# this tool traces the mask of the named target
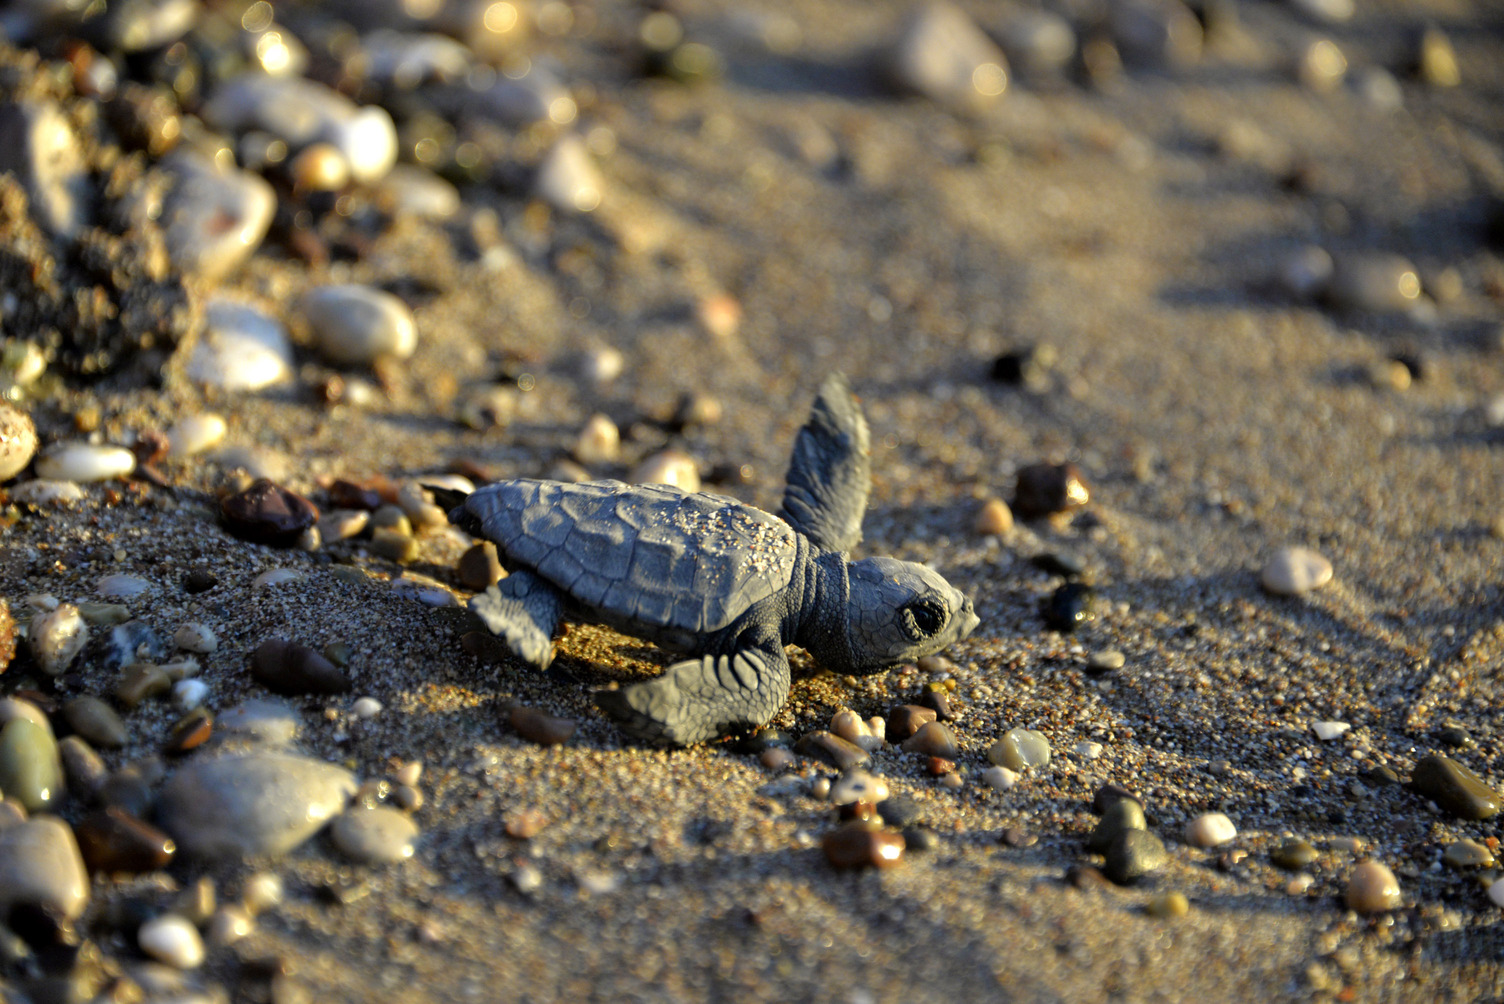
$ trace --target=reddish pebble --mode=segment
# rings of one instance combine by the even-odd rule
[[[955,762],[951,759],[931,755],[926,761],[926,770],[930,775],[939,777],[952,774],[955,769]]]
[[[330,503],[334,508],[372,511],[379,508],[383,501],[380,493],[375,490],[347,480],[338,479],[329,488]]]
[[[503,824],[505,832],[512,838],[524,840],[533,838],[546,827],[548,821],[542,813],[535,809],[528,808],[513,811],[505,815]]]
[[[291,546],[297,543],[305,530],[313,526],[319,515],[317,507],[307,499],[266,479],[260,479],[243,491],[227,497],[220,502],[221,518],[226,528],[234,535],[253,542],[277,546]]]
[[[911,737],[924,725],[937,719],[937,710],[910,704],[896,706],[891,709],[887,719],[886,734],[889,742],[901,742]]]
[[[212,733],[213,718],[208,709],[200,707],[190,712],[173,726],[165,746],[165,752],[172,754],[181,754],[193,750],[208,740]]]
[[[167,866],[176,852],[175,842],[167,835],[116,806],[89,814],[73,828],[82,858],[91,871],[111,873],[134,874],[159,870]]]
[[[512,705],[509,714],[510,725],[523,737],[540,745],[549,746],[566,742],[574,733],[577,724],[572,720],[550,715],[536,708],[520,705]]]
[[[905,849],[905,839],[900,833],[875,827],[861,820],[853,820],[843,824],[825,836],[822,847],[829,862],[837,868],[892,867],[901,860]]]

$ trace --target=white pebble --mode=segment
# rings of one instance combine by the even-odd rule
[[[207,697],[209,690],[208,685],[196,678],[188,678],[177,681],[172,688],[172,699],[182,711],[190,711],[201,706]]]
[[[210,943],[219,946],[227,946],[247,937],[255,928],[255,921],[248,911],[243,907],[231,904],[224,906],[217,910],[211,919],[208,928],[208,936]]]
[[[399,784],[414,787],[420,782],[423,770],[423,762],[419,760],[414,760],[406,763],[393,774],[394,778]]]
[[[138,934],[138,943],[145,953],[155,959],[180,969],[193,969],[204,961],[204,946],[197,930],[187,919],[175,914],[164,914],[147,922],[140,927]]]
[[[294,569],[280,568],[266,571],[257,576],[252,583],[253,588],[271,587],[301,580],[305,577],[304,572]]]
[[[1301,547],[1285,547],[1278,551],[1264,567],[1261,573],[1261,583],[1266,590],[1276,595],[1299,595],[1321,587],[1331,581],[1334,572],[1330,561],[1315,551]]]
[[[169,442],[168,457],[175,459],[182,459],[196,455],[214,447],[225,437],[228,427],[224,417],[214,413],[203,413],[184,418],[172,426],[166,434]]]
[[[571,134],[562,137],[543,159],[538,168],[534,182],[534,192],[538,197],[561,211],[588,213],[599,207],[603,197],[604,183],[600,174],[580,138]]]
[[[597,386],[609,383],[619,377],[625,368],[626,359],[623,353],[611,346],[599,346],[582,354],[578,363],[579,372],[584,379]]]
[[[84,494],[80,486],[75,482],[41,478],[17,484],[8,490],[11,498],[15,503],[39,507],[78,502],[83,500]]]
[[[1504,908],[1504,879],[1499,879],[1491,884],[1488,890],[1488,895],[1491,901],[1497,906]]]
[[[1349,723],[1337,721],[1320,721],[1312,724],[1312,730],[1320,741],[1330,741],[1338,738],[1350,730],[1351,726]]]
[[[134,454],[122,447],[102,446],[79,442],[73,442],[53,446],[36,459],[34,466],[38,477],[51,480],[82,482],[92,482],[124,477],[134,471],[136,462]]]
[[[523,864],[511,873],[510,880],[517,891],[525,895],[534,892],[541,887],[543,880],[542,874],[535,866],[528,864]]]
[[[883,735],[876,732],[870,722],[863,721],[853,710],[843,708],[834,715],[830,724],[830,731],[839,737],[848,741],[870,753],[884,746]]]
[[[586,422],[578,436],[573,451],[575,458],[584,464],[594,464],[616,460],[620,451],[620,434],[616,424],[603,414],[594,414]]]
[[[1192,846],[1204,848],[1214,847],[1232,840],[1237,836],[1237,829],[1228,816],[1222,813],[1214,812],[1200,815],[1191,820],[1186,826],[1185,839]]]
[[[370,513],[363,510],[333,510],[323,515],[316,525],[324,541],[335,541],[353,538],[364,531],[370,520]]]
[[[843,774],[830,789],[829,801],[836,806],[858,802],[863,802],[875,804],[886,799],[889,794],[889,788],[886,781],[860,769],[853,769]]]
[[[206,304],[204,329],[187,365],[187,375],[194,383],[235,391],[253,391],[285,381],[290,377],[292,366],[291,344],[282,325],[253,306],[223,299],[212,299]]]
[[[382,711],[384,707],[380,701],[372,697],[364,696],[354,702],[351,709],[353,714],[358,718],[365,720],[375,719]]]
[[[368,365],[383,356],[407,358],[417,349],[418,333],[412,313],[401,299],[385,291],[362,285],[342,284],[315,288],[304,295],[299,304],[298,317],[323,355],[334,363],[345,365]]]
[[[284,894],[284,884],[278,875],[268,872],[257,872],[247,878],[243,886],[241,898],[242,904],[253,917],[281,904]]]
[[[996,790],[1001,791],[1010,790],[1016,786],[1018,779],[1018,774],[1014,771],[1002,766],[993,766],[983,771],[981,777],[984,783]]]
[[[1074,752],[1078,757],[1088,760],[1093,760],[1098,758],[1102,755],[1103,749],[1103,744],[1092,741],[1084,741],[1074,746]]]
[[[112,574],[100,578],[96,583],[95,594],[103,598],[112,599],[126,599],[138,596],[151,590],[152,584],[148,581],[139,577],[126,574]]]
[[[28,634],[28,643],[39,666],[47,676],[57,676],[65,670],[88,642],[89,628],[75,605],[64,603],[50,611],[38,614],[32,619]]]
[[[206,625],[196,622],[184,623],[175,633],[173,640],[178,649],[197,654],[210,654],[216,651],[218,643],[217,635]]]
[[[701,485],[697,467],[693,459],[683,452],[672,449],[667,449],[647,458],[630,475],[629,480],[634,484],[669,485],[690,492],[697,492]]]

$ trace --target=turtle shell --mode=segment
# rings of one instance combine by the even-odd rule
[[[479,521],[481,532],[496,544],[504,567],[532,570],[582,606],[607,619],[708,634],[726,627],[751,606],[785,588],[790,582],[797,555],[797,533],[779,518],[730,498],[706,493],[688,493],[672,487],[629,485],[613,481],[570,484],[547,481],[515,480],[483,487],[468,497],[464,508]]]

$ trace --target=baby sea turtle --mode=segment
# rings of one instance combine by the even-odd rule
[[[763,725],[783,706],[791,685],[785,644],[799,645],[836,672],[865,674],[931,654],[969,635],[979,622],[970,601],[939,574],[919,564],[878,557],[847,563],[846,552],[858,542],[870,484],[868,428],[844,377],[827,377],[795,444],[779,517],[724,496],[607,481],[574,484],[522,479],[491,484],[465,496],[439,490],[453,524],[494,542],[510,575],[470,601],[470,609],[523,660],[545,669],[553,657],[552,637],[561,619],[601,623],[695,657],[673,665],[658,679],[596,694],[598,703],[629,734],[645,741],[683,745]]]

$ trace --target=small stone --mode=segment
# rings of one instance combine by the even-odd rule
[[[1392,73],[1381,67],[1374,66],[1361,68],[1352,76],[1352,85],[1359,98],[1363,100],[1370,108],[1382,112],[1396,112],[1404,107],[1404,91]]]
[[[32,461],[38,446],[38,440],[34,424],[26,412],[7,402],[0,401],[0,482],[8,481],[23,471]]]
[[[213,730],[213,715],[206,709],[201,707],[193,710],[173,725],[164,746],[164,751],[170,754],[180,755],[199,747],[209,739]]]
[[[794,746],[795,752],[828,764],[840,771],[850,770],[868,762],[869,757],[868,753],[852,743],[824,730],[820,730],[803,735]]]
[[[697,465],[691,457],[681,451],[668,449],[648,457],[631,472],[629,479],[632,484],[665,485],[679,488],[687,492],[700,491],[701,483]]]
[[[1018,781],[1018,774],[1014,771],[1002,766],[993,766],[983,771],[981,776],[984,783],[995,790],[1002,791],[1008,791],[1015,787]]]
[[[430,171],[417,165],[398,163],[382,181],[376,193],[377,199],[399,217],[408,217],[434,221],[450,220],[458,213],[461,203],[460,195],[454,185]]]
[[[1145,830],[1147,826],[1144,812],[1139,803],[1130,799],[1120,799],[1107,807],[1086,843],[1087,850],[1093,853],[1106,854],[1120,835],[1129,830]]]
[[[368,286],[345,284],[315,288],[304,295],[298,306],[298,317],[320,351],[330,361],[340,365],[362,366],[372,364],[380,357],[407,358],[417,349],[418,334],[414,318],[405,303],[394,295]]]
[[[882,730],[875,732],[871,725],[850,709],[842,708],[833,716],[830,725],[830,731],[839,737],[860,747],[869,753],[881,748],[885,744],[881,734]]]
[[[264,478],[258,480],[242,492],[226,497],[220,504],[220,515],[227,529],[236,536],[257,543],[286,547],[296,544],[303,533],[317,521],[319,513],[313,502]]]
[[[173,425],[166,433],[168,441],[168,458],[173,459],[185,459],[202,453],[218,445],[224,438],[229,428],[223,416],[212,413],[202,413],[183,418]]]
[[[1097,606],[1095,589],[1083,582],[1068,582],[1057,587],[1044,605],[1042,613],[1047,628],[1063,633],[1070,633],[1095,619]]]
[[[583,141],[576,135],[566,134],[557,141],[539,164],[533,185],[535,195],[558,210],[568,213],[588,213],[596,209],[603,200],[605,184]]]
[[[218,649],[218,636],[206,625],[196,622],[184,623],[174,634],[173,643],[181,650],[201,655],[211,654]]]
[[[932,721],[923,725],[909,738],[902,743],[902,750],[953,761],[959,754],[955,736],[951,729],[937,721]]]
[[[1007,846],[1020,849],[1032,846],[1038,842],[1038,836],[1018,826],[1011,826],[1004,829],[1000,839]]]
[[[135,874],[160,870],[169,865],[177,846],[168,835],[117,807],[111,807],[90,814],[74,827],[74,831],[83,860],[91,871],[112,874]]]
[[[1147,830],[1129,829],[1119,834],[1107,851],[1105,857],[1104,874],[1117,885],[1128,885],[1161,868],[1168,861],[1168,854],[1160,838]]]
[[[1014,520],[1012,511],[1002,499],[992,498],[984,502],[978,511],[974,521],[974,529],[980,535],[1008,536],[1014,530]]]
[[[169,257],[178,269],[212,284],[229,275],[259,247],[273,219],[277,203],[273,188],[259,176],[183,148],[163,159],[161,166],[173,179],[173,184],[164,201],[161,219]]]
[[[1200,59],[1203,45],[1203,29],[1194,12],[1180,0],[1122,0],[1110,6],[1109,25],[1112,37],[1126,62],[1154,68],[1173,69],[1192,65]]]
[[[530,840],[545,829],[548,824],[548,819],[542,812],[531,808],[522,808],[508,813],[503,819],[503,829],[512,839]]]
[[[1158,893],[1152,898],[1146,906],[1146,912],[1151,916],[1163,919],[1172,919],[1185,916],[1189,911],[1189,903],[1184,894],[1177,891],[1172,890]]]
[[[1478,841],[1470,839],[1464,839],[1451,843],[1446,847],[1443,857],[1443,862],[1454,868],[1492,868],[1495,863],[1495,857],[1488,847]]]
[[[1348,66],[1348,60],[1339,47],[1329,39],[1320,38],[1313,40],[1302,49],[1296,64],[1296,74],[1302,84],[1314,91],[1325,93],[1337,89],[1345,76]]]
[[[254,917],[274,908],[282,903],[284,896],[284,884],[281,878],[274,873],[264,871],[254,873],[247,877],[242,887],[241,902],[249,914]]]
[[[1504,908],[1504,877],[1491,883],[1488,887],[1487,893],[1490,900],[1494,905]]]
[[[240,941],[254,932],[256,927],[254,919],[250,913],[242,907],[231,904],[220,907],[210,919],[206,933],[209,944],[218,947],[225,947]]]
[[[499,582],[504,575],[495,544],[489,541],[481,541],[472,546],[462,555],[457,564],[456,569],[459,580],[467,589],[480,592]]]
[[[1392,871],[1384,865],[1375,861],[1366,861],[1356,866],[1349,877],[1345,900],[1348,907],[1361,914],[1374,914],[1398,908],[1402,903],[1400,886]]]
[[[796,758],[792,752],[783,748],[770,748],[762,751],[758,755],[760,763],[769,771],[777,772],[785,769],[794,763]]]
[[[1279,265],[1278,282],[1287,293],[1299,300],[1314,300],[1324,295],[1330,282],[1334,269],[1333,257],[1324,249],[1315,245],[1305,245],[1287,254]]]
[[[81,737],[76,735],[63,738],[58,744],[59,754],[69,791],[83,800],[93,799],[108,775],[108,769],[100,755]]]
[[[192,711],[200,707],[207,698],[209,691],[208,685],[197,679],[181,679],[173,683],[171,694],[173,701],[177,707],[185,711]]]
[[[1066,70],[1076,50],[1076,37],[1070,22],[1058,14],[1040,9],[1022,9],[1013,13],[1005,23],[999,36],[999,40],[1011,64],[1025,77],[1037,79],[1057,76]]]
[[[939,721],[953,721],[956,716],[948,692],[942,689],[927,685],[920,698],[920,705],[935,712]]]
[[[590,417],[577,437],[573,451],[574,457],[583,464],[591,465],[615,461],[620,454],[620,434],[616,424],[603,414],[595,414]]]
[[[89,901],[90,881],[72,830],[61,818],[48,814],[0,828],[0,915],[10,914],[15,907],[28,906],[42,909],[65,921],[74,920],[81,916]]]
[[[934,709],[910,704],[896,706],[890,710],[885,729],[887,737],[893,742],[901,742],[911,737],[927,724],[936,721],[938,715]]]
[[[543,746],[557,745],[568,741],[577,729],[577,723],[570,719],[550,715],[536,708],[514,703],[508,713],[508,719],[512,728],[525,739]]]
[[[1117,671],[1125,665],[1126,659],[1123,653],[1117,650],[1105,650],[1092,653],[1088,659],[1085,670],[1088,676],[1097,677],[1105,676]]]
[[[1317,851],[1309,842],[1297,837],[1286,837],[1270,853],[1271,862],[1277,867],[1290,871],[1295,871],[1307,866],[1317,859]]]
[[[89,625],[113,627],[131,620],[129,609],[125,605],[88,601],[80,601],[77,605],[80,614]],[[100,580],[99,585],[103,585],[106,579],[112,578],[108,576]],[[148,582],[147,589],[151,588]]]
[[[1321,23],[1334,24],[1344,23],[1351,20],[1356,10],[1355,0],[1289,0],[1290,7],[1305,17]]]
[[[284,639],[271,639],[259,646],[252,656],[252,676],[256,681],[275,693],[284,695],[348,693],[352,688],[351,682],[333,663],[313,649]]]
[[[63,716],[72,730],[87,740],[95,747],[118,748],[126,744],[129,736],[124,724],[112,708],[97,698],[89,696],[81,696],[64,703],[62,710]]]
[[[373,532],[371,539],[371,551],[378,557],[401,564],[407,564],[416,560],[420,553],[420,545],[416,538],[397,529],[379,528]]]
[[[1325,295],[1331,306],[1340,310],[1377,313],[1392,312],[1407,312],[1417,304],[1422,288],[1419,274],[1411,262],[1399,255],[1385,252],[1358,252],[1335,257],[1332,276]]]
[[[160,659],[168,653],[165,642],[152,626],[139,619],[132,619],[117,625],[110,631],[107,664],[110,668],[118,669],[135,662]]]
[[[1278,551],[1263,568],[1260,578],[1263,589],[1275,595],[1290,596],[1301,595],[1326,585],[1333,577],[1332,565],[1327,559],[1315,551],[1301,547],[1285,547]]]
[[[39,667],[45,675],[56,677],[66,670],[86,644],[89,636],[89,629],[76,606],[64,602],[51,611],[39,613],[32,618],[28,634],[28,644]]]
[[[142,925],[137,934],[138,943],[143,952],[154,959],[180,969],[192,969],[202,964],[205,956],[204,946],[197,929],[189,920],[176,914],[168,913],[155,918]]]
[[[37,457],[34,465],[37,476],[44,479],[87,483],[125,477],[135,469],[137,459],[131,451],[122,447],[102,446],[78,442],[72,442],[50,447]]]
[[[1049,765],[1051,757],[1049,742],[1041,732],[1020,727],[1010,730],[988,750],[988,759],[995,764],[1018,772],[1028,768],[1042,768]]]
[[[1437,28],[1432,27],[1425,30],[1421,36],[1416,66],[1420,79],[1431,87],[1456,88],[1461,82],[1461,75],[1455,51],[1447,35]]]
[[[372,720],[379,716],[384,709],[382,703],[374,697],[364,696],[356,700],[351,707],[352,715],[361,720]]]
[[[890,797],[887,782],[859,768],[843,773],[832,786],[829,796],[831,804],[839,806],[857,802],[863,802],[876,805]]]
[[[61,107],[52,101],[24,100],[0,105],[0,171],[10,172],[26,191],[29,207],[38,224],[54,236],[70,239],[78,235],[90,222],[93,185],[81,146]]]
[[[1338,739],[1352,728],[1349,723],[1337,721],[1319,721],[1312,724],[1312,730],[1319,740],[1326,742]]]
[[[1004,92],[1008,81],[1006,57],[964,12],[953,4],[932,0],[915,8],[900,29],[897,39],[885,57],[885,70],[892,83],[901,90],[916,93],[938,103],[963,111],[979,110]]]
[[[113,692],[116,699],[128,709],[134,709],[147,700],[164,695],[171,690],[172,680],[159,665],[148,663],[135,663],[123,668]]]
[[[1479,776],[1465,766],[1444,756],[1434,754],[1425,757],[1417,763],[1410,784],[1411,789],[1418,794],[1431,799],[1444,811],[1461,818],[1471,820],[1483,820],[1497,815],[1504,804],[1504,795],[1488,786]]]
[[[330,829],[330,835],[336,847],[353,861],[366,864],[383,864],[397,862],[412,856],[419,829],[406,814],[391,808],[378,806],[371,808],[357,808],[349,810],[334,819]]]
[[[1019,386],[1043,392],[1048,387],[1050,371],[1057,361],[1057,353],[1054,347],[1048,344],[1034,344],[1030,343],[1014,347],[997,356],[991,364],[989,375],[992,380],[1011,386]]]
[[[905,848],[905,840],[900,833],[874,827],[866,821],[854,820],[843,824],[827,834],[821,844],[828,860],[836,868],[892,867],[901,861]]]
[[[1069,463],[1060,464],[1040,463],[1024,467],[1018,472],[1012,509],[1019,516],[1029,519],[1066,513],[1086,505],[1090,497],[1090,491],[1076,465]]]
[[[1214,812],[1201,814],[1188,822],[1185,832],[1186,842],[1192,846],[1203,848],[1215,847],[1228,842],[1236,837],[1237,831],[1231,820],[1223,813]]]
[[[55,810],[65,794],[64,779],[56,741],[49,727],[26,718],[13,718],[0,727],[0,790],[9,798],[17,800],[28,812],[36,813],[45,810]]]
[[[186,366],[187,378],[200,385],[231,391],[254,391],[286,381],[292,373],[292,348],[286,332],[281,324],[253,306],[215,297],[206,302],[204,328]]]

